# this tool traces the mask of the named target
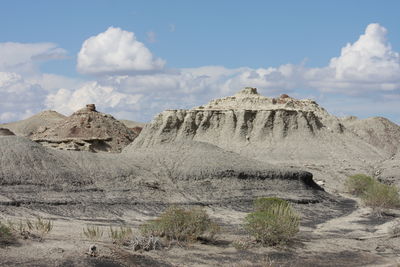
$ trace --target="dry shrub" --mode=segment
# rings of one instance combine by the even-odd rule
[[[279,203],[271,206],[264,210],[259,210],[249,214],[246,217],[245,229],[258,241],[265,245],[280,245],[285,244],[292,239],[299,230],[300,216],[294,211],[289,203]]]
[[[383,209],[394,208],[398,208],[400,205],[400,197],[398,191],[398,189],[394,186],[383,184],[377,181],[367,188],[366,192],[362,195],[362,199],[366,205],[372,207],[374,210],[379,212]]]
[[[13,230],[12,231],[20,236],[24,239],[35,239],[41,241],[43,241],[44,237],[53,230],[53,222],[50,220],[46,220],[41,217],[36,217],[36,220],[32,221],[31,220],[26,218],[25,221],[20,220],[19,223],[14,223],[10,221],[8,223],[9,227]]]
[[[162,244],[159,238],[155,236],[147,236],[139,234],[135,234],[131,242],[133,244],[131,244],[134,251],[141,250],[147,251],[160,249],[162,246]]]
[[[98,226],[86,226],[86,228],[83,228],[83,235],[87,238],[93,241],[97,241],[101,239],[103,235],[103,229]]]
[[[0,223],[0,246],[3,245],[7,245],[16,242],[16,238],[14,234],[13,235],[12,227],[1,222]]]
[[[219,231],[219,226],[211,220],[205,210],[198,208],[187,209],[175,206],[171,206],[164,211],[156,220],[149,221],[140,227],[141,233],[146,236],[155,236],[164,237],[170,240],[183,241],[185,242],[190,241],[194,241],[201,237],[204,237],[212,239]]]
[[[126,246],[130,245],[131,240],[133,236],[133,232],[131,228],[130,227],[126,227],[120,226],[118,230],[118,228],[114,229],[114,228],[110,226],[109,231],[109,236],[114,244],[121,246]]]
[[[369,176],[362,174],[358,174],[349,177],[346,182],[346,186],[350,193],[361,197],[365,205],[372,207],[378,214],[384,209],[392,208],[396,208],[400,207],[400,196],[398,190],[394,185],[390,185],[384,184],[373,178]]]
[[[356,196],[360,196],[364,194],[368,188],[376,182],[375,179],[369,176],[362,174],[358,174],[351,176],[346,180],[345,185],[348,191],[352,194]]]

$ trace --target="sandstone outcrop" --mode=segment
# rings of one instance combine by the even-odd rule
[[[126,146],[134,140],[137,135],[118,120],[108,114],[97,112],[94,104],[89,104],[84,108],[77,111],[64,120],[49,128],[44,126],[39,128],[30,138],[35,141],[43,145],[55,148],[67,150],[75,150],[97,152],[120,152]]]

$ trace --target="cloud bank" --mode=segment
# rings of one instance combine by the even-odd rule
[[[285,93],[300,98],[314,98],[331,112],[337,115],[346,115],[355,114],[363,116],[386,114],[400,124],[400,80],[400,54],[392,49],[387,39],[387,29],[375,23],[367,26],[364,33],[354,42],[345,45],[336,57],[332,57],[325,67],[311,68],[303,64],[287,64],[275,67],[268,67],[255,69],[246,67],[231,69],[220,66],[205,66],[194,68],[171,69],[165,67],[165,61],[154,57],[150,50],[137,40],[134,33],[111,27],[104,32],[89,38],[83,44],[78,56],[77,68],[81,73],[96,75],[84,82],[75,82],[70,79],[54,75],[44,74],[38,80],[24,79],[20,74],[4,74],[0,84],[0,90],[9,103],[22,107],[12,118],[15,119],[44,108],[56,110],[68,115],[88,103],[96,103],[99,110],[114,114],[116,117],[144,121],[150,120],[156,113],[169,108],[188,108],[206,103],[211,99],[234,94],[244,86],[258,87],[263,95],[274,96]],[[50,59],[60,54],[50,51],[61,51],[54,45],[18,60],[12,57],[0,64],[17,66],[19,62],[35,62],[36,55],[47,55]],[[2,120],[10,119],[10,114],[17,110],[9,105],[5,109],[3,103],[0,112]],[[15,94],[31,96],[22,102]]]

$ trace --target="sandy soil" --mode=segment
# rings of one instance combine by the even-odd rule
[[[400,237],[390,237],[390,228],[400,221],[396,212],[380,217],[375,216],[370,209],[361,206],[339,217],[311,226],[303,225],[294,242],[284,248],[271,248],[255,245],[248,249],[236,249],[233,244],[235,240],[244,240],[247,236],[241,225],[246,213],[218,207],[214,208],[207,208],[208,213],[222,225],[222,233],[212,242],[200,242],[188,244],[172,244],[160,250],[146,252],[140,251],[136,252],[131,249],[114,245],[108,236],[108,227],[112,225],[116,226],[121,225],[108,217],[87,220],[76,218],[69,218],[33,211],[26,207],[6,207],[2,209],[3,218],[16,222],[28,216],[36,215],[54,220],[54,228],[45,238],[42,242],[35,240],[20,240],[15,244],[0,248],[0,266],[239,266],[398,266],[400,262]],[[82,229],[89,224],[104,227],[104,235],[100,241],[92,242],[83,236]],[[126,212],[120,221],[130,222],[130,226],[135,230],[141,222],[153,217],[133,211]],[[93,243],[97,246],[99,253],[97,257],[90,257],[86,252]]]

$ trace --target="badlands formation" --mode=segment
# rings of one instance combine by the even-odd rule
[[[399,184],[400,142],[400,127],[384,118],[357,119],[353,117],[340,119],[330,114],[313,100],[297,100],[286,95],[270,98],[259,95],[255,88],[246,88],[233,96],[214,100],[207,104],[188,110],[168,110],[158,114],[150,124],[142,125],[127,121],[123,123],[89,105],[67,117],[51,111],[43,112],[26,120],[0,126],[14,132],[16,136],[9,135],[7,130],[0,130],[0,219],[18,220],[38,215],[54,220],[55,229],[44,242],[22,241],[18,245],[0,249],[0,266],[267,266],[269,259],[274,261],[276,266],[398,266],[400,238],[389,237],[389,230],[399,219],[396,210],[377,219],[369,209],[345,193],[343,183],[347,176],[357,173],[369,174],[389,183]],[[104,227],[125,225],[135,228],[148,219],[153,219],[172,203],[187,206],[202,206],[223,228],[215,244],[194,244],[187,247],[176,246],[158,251],[139,253],[116,247],[104,242],[98,244],[101,257],[93,258],[84,253],[92,243],[81,235],[86,224]],[[242,227],[244,218],[251,209],[254,198],[274,196],[290,200],[302,217],[300,233],[290,248],[268,248],[259,246],[246,251],[238,250],[232,245],[235,240],[246,235]]]
[[[229,151],[233,151],[247,157],[272,164],[286,167],[293,166],[312,172],[315,179],[326,185],[329,190],[342,189],[343,179],[355,173],[366,173],[372,175],[379,175],[381,164],[393,158],[400,148],[400,126],[382,118],[372,118],[364,120],[353,118],[340,119],[330,114],[313,100],[297,100],[286,95],[282,95],[278,98],[270,98],[259,95],[255,88],[246,88],[233,96],[215,100],[205,105],[188,110],[168,110],[157,115],[153,121],[143,129],[143,132],[130,147],[150,147],[157,144],[186,140],[192,140],[210,143]],[[382,177],[383,180],[391,177]]]

